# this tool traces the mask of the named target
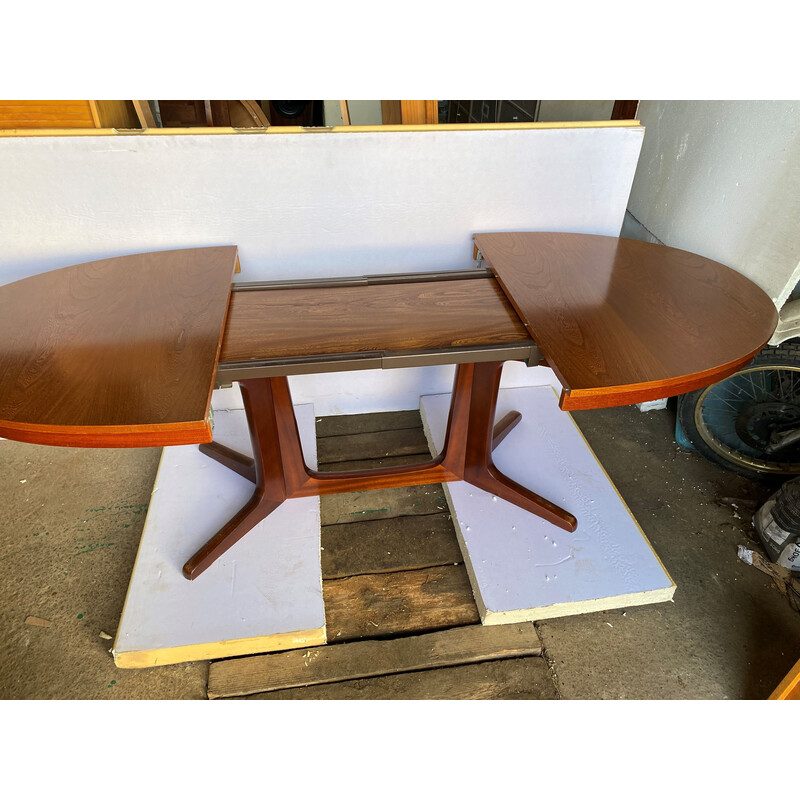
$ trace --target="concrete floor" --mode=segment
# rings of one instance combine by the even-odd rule
[[[678,586],[674,602],[547,621],[537,625],[563,698],[766,698],[800,655],[800,617],[763,573],[738,561],[737,544],[755,547],[747,504],[757,508],[772,489],[718,468],[696,454],[681,451],[674,442],[674,411],[641,412],[632,407],[575,413],[576,420]],[[81,450],[0,441],[0,698],[173,699],[206,697],[207,664],[199,663],[138,670],[117,670],[109,650],[122,607],[158,463],[160,450]],[[48,628],[25,623],[31,615],[51,622]],[[739,498],[739,513],[719,498]]]
[[[673,602],[602,613],[543,622],[538,627],[554,666],[564,698],[766,698],[800,657],[800,617],[765,574],[739,561],[736,550],[740,544],[764,552],[751,525],[751,515],[775,489],[717,467],[696,453],[683,451],[674,442],[675,412],[670,409],[643,413],[634,407],[578,412],[574,417],[677,585]],[[738,511],[725,499],[738,498]]]

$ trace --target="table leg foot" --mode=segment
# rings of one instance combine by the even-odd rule
[[[216,442],[213,442],[199,445],[200,452],[227,467],[255,484],[256,476],[254,459]]]
[[[495,425],[493,424],[502,368],[502,363],[489,363],[471,364],[470,404],[464,480],[475,486],[507,501],[565,530],[572,532],[577,528],[577,520],[572,514],[507,477],[493,464],[492,451],[521,420],[521,414],[512,411]]]
[[[494,450],[519,423],[522,418],[521,412],[512,411],[507,414],[494,426],[492,438],[491,449]]]
[[[183,576],[192,581],[205,571],[213,563],[261,521],[282,504],[283,500],[270,499],[260,496],[257,491],[248,503],[222,528],[187,561],[183,567]]]
[[[577,521],[574,515],[509,478],[491,464],[486,471],[476,475],[464,476],[469,483],[517,506],[549,522],[566,531],[573,532],[577,529]]]

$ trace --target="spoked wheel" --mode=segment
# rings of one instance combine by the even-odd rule
[[[686,437],[703,456],[726,468],[749,477],[776,477],[800,474],[800,343],[793,341],[780,346],[764,348],[745,369],[720,382],[684,395],[679,399],[678,418]]]

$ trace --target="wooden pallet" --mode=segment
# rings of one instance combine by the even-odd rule
[[[441,484],[325,496],[321,498],[323,587],[328,643],[321,647],[211,662],[207,695],[212,698],[275,699],[555,699],[557,694],[532,623],[482,627]],[[368,468],[424,461],[431,458],[418,411],[329,417],[317,420],[318,453],[321,470]]]

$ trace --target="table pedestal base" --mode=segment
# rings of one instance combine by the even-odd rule
[[[577,523],[573,515],[503,475],[493,464],[491,453],[520,420],[520,414],[510,413],[495,426],[494,418],[503,361],[457,365],[446,437],[441,454],[429,462],[414,465],[365,470],[322,473],[308,468],[304,460],[286,376],[244,380],[240,384],[254,455],[250,458],[216,443],[199,446],[202,452],[255,483],[255,491],[249,502],[213,537],[185,563],[182,574],[192,581],[256,525],[288,498],[463,480],[514,504],[568,531],[574,531]]]

